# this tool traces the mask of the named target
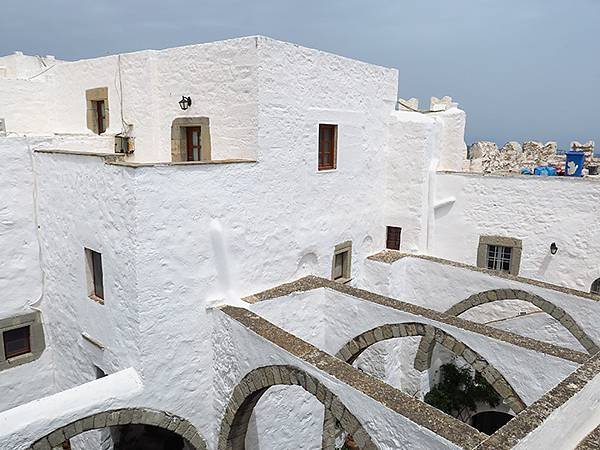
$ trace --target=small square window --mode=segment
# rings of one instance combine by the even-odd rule
[[[512,248],[503,246],[495,245],[488,245],[487,268],[489,269],[504,272],[509,272],[511,263],[512,252]]]
[[[386,248],[394,250],[400,250],[401,232],[402,228],[389,226],[388,225],[387,230]]]
[[[522,250],[522,243],[520,239],[508,237],[491,236],[480,236],[477,258],[477,266],[483,268],[499,272],[507,273],[513,275],[518,275]]]
[[[336,168],[337,148],[337,144],[338,126],[330,124],[319,124],[319,147],[318,170],[330,170]]]
[[[95,299],[103,300],[104,298],[103,276],[102,257],[100,253],[87,248],[85,249],[87,268],[88,288],[89,296]]]
[[[3,334],[3,341],[5,358],[11,358],[32,352],[31,351],[30,334],[30,326],[26,326],[2,332]]]

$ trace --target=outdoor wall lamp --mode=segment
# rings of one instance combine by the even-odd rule
[[[557,253],[558,249],[558,248],[555,242],[553,242],[550,247],[550,251],[552,255],[555,255]]]
[[[190,107],[192,106],[192,101],[191,97],[182,96],[182,98],[179,102],[179,105],[182,110],[186,110]]]

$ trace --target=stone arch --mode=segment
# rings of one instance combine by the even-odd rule
[[[597,353],[600,349],[596,344],[583,330],[565,310],[559,307],[539,296],[522,290],[508,289],[494,289],[474,294],[451,307],[444,313],[453,316],[457,316],[476,306],[497,301],[508,300],[514,299],[524,301],[534,305],[557,320],[568,332],[574,336],[590,355]]]
[[[435,344],[441,345],[456,355],[461,357],[485,378],[498,393],[507,405],[517,414],[524,409],[526,405],[505,378],[484,358],[469,347],[441,329],[428,324],[416,323],[409,323],[386,324],[367,331],[357,336],[342,347],[335,356],[351,364],[368,348],[378,342],[390,339],[413,336],[423,336],[416,355],[414,366],[417,370],[422,371],[428,369],[431,363],[431,358]]]
[[[55,430],[39,439],[30,446],[28,450],[49,450],[60,445],[65,441],[87,431],[104,428],[112,426],[137,424],[158,427],[172,432],[180,436],[195,450],[207,450],[206,443],[193,425],[185,419],[170,413],[146,408],[123,408],[96,413],[77,420]]]
[[[314,396],[325,408],[322,448],[328,450],[333,449],[333,441],[338,427],[352,436],[362,450],[368,450],[377,449],[370,437],[358,420],[329,389],[318,380],[301,369],[293,366],[283,365],[274,365],[257,368],[248,373],[234,389],[224,415],[221,426],[218,445],[218,450],[243,450],[245,446],[245,440],[250,418],[255,406],[263,395],[270,387],[280,385],[294,385],[299,386]]]

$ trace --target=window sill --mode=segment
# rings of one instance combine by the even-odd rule
[[[318,168],[317,173],[328,173],[337,172],[338,169],[337,168],[334,168],[330,169],[319,169]]]
[[[29,360],[33,355],[34,357],[33,352],[28,352],[22,354],[5,359],[6,364],[20,364],[18,363],[28,362],[25,360]]]
[[[333,280],[334,282],[342,284],[348,284],[351,280],[352,282],[352,278],[338,278]]]
[[[88,295],[88,298],[99,304],[104,305],[104,299],[97,296],[93,294],[89,294],[91,295]]]

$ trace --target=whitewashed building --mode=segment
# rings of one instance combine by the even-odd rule
[[[152,50],[73,62],[16,54],[0,58],[0,335],[0,448],[155,449],[338,449],[349,434],[360,448],[405,449],[591,448],[600,433],[598,346],[600,342],[600,226],[600,183],[597,179],[483,174],[466,171],[465,114],[449,99],[434,99],[426,112],[398,100],[398,71],[262,37],[245,38],[157,51]],[[481,373],[503,399],[498,407],[487,409],[517,417],[491,436],[442,412],[421,401],[437,379],[439,365],[452,359]]]

